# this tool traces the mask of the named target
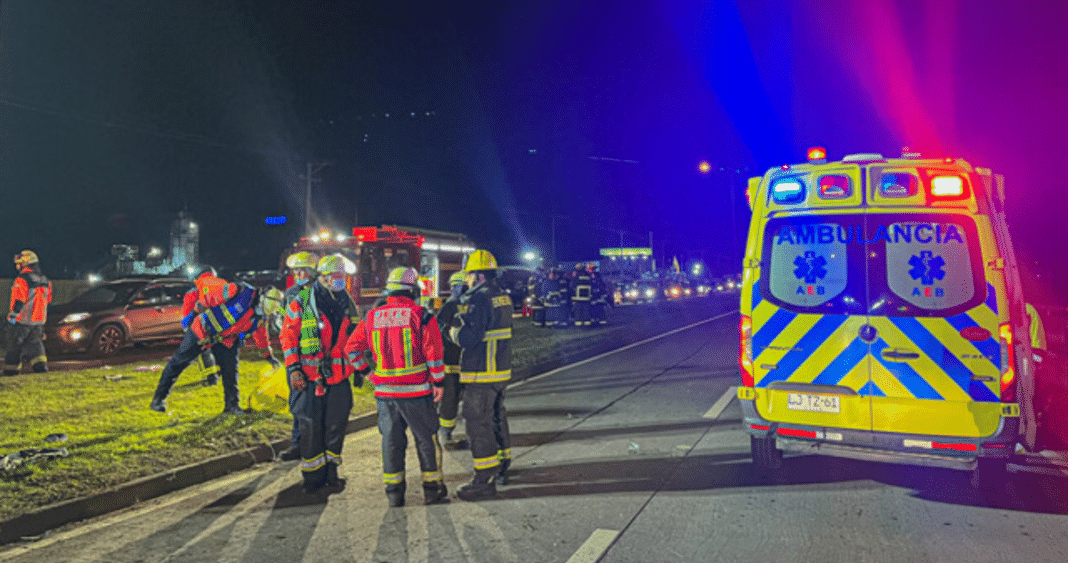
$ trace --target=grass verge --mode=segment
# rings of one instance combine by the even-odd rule
[[[0,471],[0,522],[55,502],[76,498],[142,477],[240,449],[285,439],[290,433],[292,417],[262,411],[241,416],[222,415],[222,386],[203,387],[194,369],[183,373],[168,400],[168,414],[161,414],[147,409],[163,366],[144,362],[114,367],[0,377],[0,455],[29,448],[65,447],[70,457],[26,464],[12,471]],[[709,317],[713,313],[731,308],[733,301],[695,300],[687,302],[623,307],[613,311],[609,327],[557,330],[532,327],[527,319],[516,319],[513,344],[513,367],[519,369],[603,345],[606,339],[631,342]],[[239,367],[243,407],[267,363],[244,358]],[[376,406],[369,385],[355,391],[353,415],[371,412]],[[54,433],[67,434],[68,441],[48,444],[44,437]]]

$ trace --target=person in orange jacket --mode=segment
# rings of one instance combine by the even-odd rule
[[[383,481],[388,502],[393,507],[403,506],[406,492],[405,463],[408,429],[412,433],[421,470],[425,505],[446,502],[448,494],[442,471],[442,450],[437,438],[440,422],[433,402],[440,397],[445,375],[442,337],[433,312],[417,304],[415,300],[419,297],[419,275],[413,268],[398,267],[391,271],[386,286],[388,296],[385,305],[371,309],[356,328],[345,349],[346,354],[357,370],[370,369],[364,352],[370,351],[373,355],[374,372],[371,376],[378,410],[378,426],[382,440]]]
[[[47,308],[52,299],[52,284],[41,272],[38,256],[32,251],[24,250],[14,257],[15,268],[19,272],[12,285],[8,321],[12,326],[8,328],[3,374],[9,376],[18,374],[21,368],[22,358],[28,358],[34,373],[47,372],[47,358],[43,342],[43,329],[47,316]]]
[[[318,278],[316,282],[305,285],[288,305],[280,338],[293,395],[291,410],[299,423],[299,440],[304,493],[314,493],[325,487],[331,492],[343,486],[338,474],[348,417],[353,404],[352,385],[349,380],[355,370],[344,354],[346,344],[357,325],[359,310],[346,288],[347,277],[355,273],[355,265],[341,254],[321,257],[317,265]],[[362,386],[362,378],[358,378],[356,386]]]
[[[224,394],[224,414],[245,414],[240,405],[238,378],[239,352],[247,335],[252,334],[258,347],[265,351],[264,356],[270,363],[278,363],[272,356],[258,290],[245,284],[235,284],[218,277],[213,268],[205,267],[196,278],[195,296],[187,293],[184,300],[186,332],[178,349],[171,357],[162,372],[150,408],[158,412],[166,412],[166,400],[172,387],[183,370],[206,350],[210,351],[219,368]]]

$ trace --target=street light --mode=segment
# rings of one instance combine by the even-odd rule
[[[151,247],[146,255],[150,258],[155,258],[161,256],[162,252],[161,248],[157,247]]]
[[[699,171],[704,174],[710,173],[711,169],[711,164],[707,161],[701,161],[698,166]]]
[[[523,255],[523,259],[527,261],[533,261],[536,259],[536,255],[534,252],[528,251]]]

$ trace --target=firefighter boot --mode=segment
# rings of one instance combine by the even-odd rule
[[[507,471],[510,466],[510,459],[504,459],[500,461],[500,467],[499,472],[494,479],[497,484],[504,485],[508,485],[508,476]]]
[[[164,397],[154,396],[150,404],[150,409],[162,413],[166,413],[166,401]]]
[[[290,448],[282,452],[279,456],[281,461],[292,461],[300,459],[301,457],[299,446],[291,446]]]
[[[471,482],[460,487],[457,491],[457,496],[462,500],[471,502],[493,497],[497,495],[496,487],[492,480],[486,481],[481,481],[476,476]]]
[[[435,481],[433,482],[423,483],[424,499],[424,504],[429,505],[449,502],[448,501],[448,491],[446,486],[443,481]]]
[[[403,482],[395,485],[388,485],[386,489],[386,495],[390,507],[403,507],[405,502],[406,483]]]
[[[329,461],[326,465],[326,469],[325,486],[333,491],[337,491],[343,488],[343,481],[338,476],[338,465]]]

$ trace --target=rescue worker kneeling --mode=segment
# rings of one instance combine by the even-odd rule
[[[303,287],[288,305],[281,337],[293,398],[292,413],[298,418],[303,490],[311,494],[325,487],[336,490],[343,486],[338,474],[346,428],[353,401],[352,385],[362,386],[362,376],[349,383],[354,368],[345,358],[344,349],[357,324],[359,310],[346,289],[346,277],[355,273],[355,265],[345,257],[336,254],[322,257],[317,264],[318,280]]]
[[[444,375],[442,342],[437,322],[432,312],[416,304],[415,300],[419,294],[418,274],[414,269],[401,267],[391,271],[386,284],[387,300],[385,304],[370,310],[357,327],[345,348],[345,352],[355,368],[362,371],[370,369],[364,352],[371,350],[375,367],[371,376],[378,409],[378,426],[382,439],[383,480],[389,505],[395,507],[403,506],[406,489],[405,464],[407,441],[406,428],[412,432],[421,469],[425,504],[434,504],[448,500],[442,472],[442,450],[437,438],[439,423],[434,401],[439,398]]]
[[[450,338],[461,347],[460,370],[460,381],[464,389],[463,413],[474,466],[474,475],[471,481],[456,492],[462,500],[470,501],[495,496],[497,483],[506,484],[511,457],[509,428],[504,401],[504,392],[511,377],[512,301],[497,283],[497,262],[491,254],[484,250],[477,250],[468,256],[464,269],[470,289],[461,299],[461,311],[450,329]]]
[[[272,356],[258,290],[245,284],[235,284],[218,277],[212,267],[205,267],[196,279],[196,287],[187,294],[183,307],[187,310],[187,329],[178,350],[171,356],[161,374],[150,408],[161,413],[166,412],[166,399],[180,374],[198,357],[205,357],[205,364],[217,365],[223,384],[225,414],[244,414],[240,406],[238,383],[239,352],[247,335],[252,333],[258,347],[264,351],[264,358],[271,362],[276,362]]]

